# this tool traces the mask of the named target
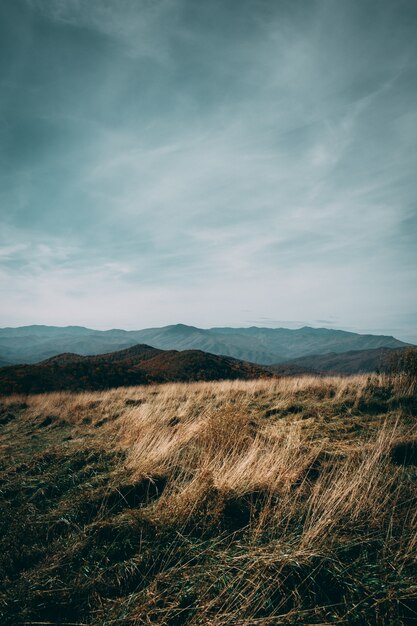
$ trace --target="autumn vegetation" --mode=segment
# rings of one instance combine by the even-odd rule
[[[417,625],[417,406],[414,375],[404,369],[392,374],[345,377],[298,377],[153,385],[80,393],[66,392],[2,397],[0,414],[1,434],[0,623],[5,625],[30,624],[266,626],[286,624],[351,624],[375,626]]]

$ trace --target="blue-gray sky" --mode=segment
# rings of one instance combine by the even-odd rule
[[[200,326],[231,325],[297,326],[307,324],[391,334],[417,342],[417,1],[407,0],[0,0],[0,326],[39,323],[135,328],[181,322]]]

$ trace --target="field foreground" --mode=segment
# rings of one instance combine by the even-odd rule
[[[149,625],[214,625],[346,624],[395,626],[417,624],[417,440],[415,391],[406,377],[372,376],[341,378],[296,378],[133,387],[102,392],[13,396],[0,399],[0,624],[5,625],[28,624]]]

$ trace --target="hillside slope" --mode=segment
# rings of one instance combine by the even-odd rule
[[[417,404],[403,378],[364,375],[347,379],[310,377],[138,387],[77,394],[65,392],[0,399],[0,626],[34,625],[151,626],[408,626],[417,624],[416,571]]]

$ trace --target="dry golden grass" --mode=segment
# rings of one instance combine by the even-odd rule
[[[389,626],[414,623],[417,588],[414,572],[417,541],[415,442],[417,438],[415,393],[406,377],[373,376],[307,377],[239,382],[193,383],[117,389],[98,393],[58,393],[2,399],[3,410],[24,405],[17,418],[7,425],[1,443],[4,452],[22,462],[30,445],[35,458],[43,462],[47,453],[68,458],[81,450],[116,455],[107,473],[99,469],[91,480],[49,504],[48,527],[64,519],[71,529],[48,557],[54,564],[50,571],[46,565],[24,574],[19,584],[36,598],[55,584],[65,616],[57,621],[57,610],[29,599],[20,620],[48,619],[53,624],[72,620],[90,624],[247,624],[377,624]],[[111,560],[122,528],[136,548]],[[84,510],[86,503],[96,502],[99,493],[101,504],[72,527],[71,509]],[[102,539],[91,548],[89,536],[105,532],[112,534],[112,547]],[[77,611],[63,591],[67,586],[81,597]],[[79,568],[89,562],[90,580],[81,582]],[[63,575],[65,565],[75,570]],[[84,554],[90,544],[90,557]]]

